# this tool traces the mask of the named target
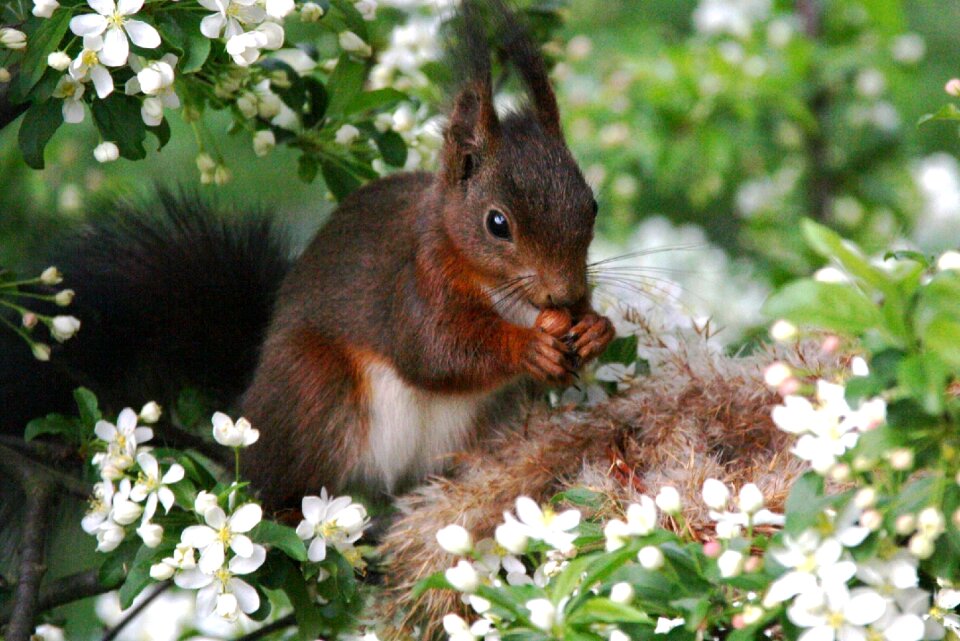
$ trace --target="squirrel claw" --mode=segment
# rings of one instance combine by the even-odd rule
[[[571,330],[571,334],[577,336],[572,348],[575,354],[582,362],[586,362],[600,355],[616,336],[615,330],[610,320],[605,317],[593,313],[585,315],[576,326]]]
[[[564,343],[541,329],[536,331],[523,360],[524,369],[534,378],[541,382],[552,385],[568,385],[572,376],[567,362],[568,349]]]

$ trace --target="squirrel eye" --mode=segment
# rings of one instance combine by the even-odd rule
[[[486,226],[489,232],[496,238],[504,240],[512,240],[512,235],[507,217],[500,211],[496,209],[492,209],[488,211],[486,219]]]

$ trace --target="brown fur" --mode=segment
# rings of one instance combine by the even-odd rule
[[[703,340],[693,339],[667,355],[665,362],[619,397],[591,409],[538,410],[529,416],[519,432],[508,432],[461,456],[457,477],[433,480],[399,500],[402,515],[389,530],[380,549],[388,560],[386,571],[389,591],[383,599],[383,618],[397,624],[397,636],[419,624],[425,632],[423,638],[434,638],[445,613],[463,610],[457,594],[429,590],[418,602],[411,601],[410,590],[420,580],[453,564],[454,558],[440,549],[434,536],[441,527],[453,523],[464,525],[478,538],[488,537],[518,496],[527,494],[543,504],[562,489],[584,485],[604,493],[611,500],[597,515],[608,519],[643,492],[652,496],[664,485],[675,485],[684,499],[684,516],[694,538],[708,538],[714,532],[699,494],[705,478],[716,477],[736,489],[749,481],[759,484],[771,509],[781,512],[791,483],[804,470],[801,462],[789,453],[791,437],[775,428],[770,418],[771,408],[780,398],[763,384],[761,368],[775,358],[772,350],[749,358],[732,358],[714,354]],[[832,360],[808,346],[788,354],[775,355],[819,372],[834,365]],[[676,525],[664,518],[665,527]]]
[[[512,397],[508,389],[523,384],[524,374],[544,383],[568,383],[575,367],[600,353],[613,336],[611,323],[590,310],[586,280],[586,256],[593,232],[596,201],[560,135],[559,115],[552,92],[532,96],[533,109],[499,119],[493,106],[489,53],[475,9],[478,0],[464,2],[463,25],[469,72],[454,103],[438,174],[402,174],[374,181],[345,199],[284,280],[253,382],[241,401],[242,411],[265,435],[243,454],[245,473],[262,490],[265,503],[272,508],[286,507],[323,487],[340,492],[349,478],[371,492],[384,489],[375,478],[358,477],[358,463],[369,444],[364,365],[370,358],[390,366],[407,385],[420,390],[455,395],[480,392],[493,397]],[[504,304],[571,309],[576,315],[572,347],[540,328],[514,324],[491,297],[490,288],[513,288],[513,299]],[[534,45],[500,2],[491,4],[512,27],[505,51],[514,53],[530,89],[550,88],[545,68]],[[498,238],[488,227],[488,215],[495,209],[509,220],[510,239]]]

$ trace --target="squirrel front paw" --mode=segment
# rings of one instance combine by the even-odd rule
[[[616,336],[615,330],[610,320],[593,312],[588,312],[579,321],[570,331],[570,336],[572,340],[572,350],[579,358],[581,363],[585,363],[599,356]]]
[[[569,358],[570,348],[560,339],[568,334],[572,325],[570,313],[562,309],[545,309],[539,315],[534,325],[532,337],[528,343],[522,359],[523,368],[535,379],[546,384],[560,386],[569,384],[575,375]]]

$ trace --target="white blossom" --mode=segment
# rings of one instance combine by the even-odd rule
[[[60,78],[53,92],[53,97],[63,99],[62,113],[64,121],[68,123],[78,123],[83,121],[85,114],[82,99],[85,89],[83,85],[69,75],[65,75]]]
[[[104,99],[114,91],[114,82],[109,70],[100,62],[100,53],[103,47],[103,38],[99,35],[85,36],[83,40],[83,47],[80,53],[71,63],[69,69],[70,74],[75,80],[84,81],[88,79],[93,81],[96,92],[99,98]]]
[[[345,124],[338,129],[335,134],[335,142],[341,145],[349,145],[360,136],[360,131],[354,126],[349,124]]]
[[[673,486],[663,486],[660,490],[655,499],[656,504],[665,514],[676,515],[680,513],[682,507],[679,492]]]
[[[217,411],[212,418],[214,440],[223,445],[229,447],[246,447],[256,442],[259,437],[259,430],[253,429],[248,420],[242,417],[235,422],[225,414]]]
[[[265,0],[265,9],[268,16],[276,20],[281,20],[287,16],[295,10],[295,4],[294,0]]]
[[[340,33],[338,39],[340,46],[343,50],[357,55],[363,57],[368,57],[373,53],[370,45],[365,42],[355,33],[351,31],[345,31]]]
[[[195,549],[187,544],[179,543],[174,550],[173,555],[165,558],[150,568],[150,576],[159,581],[166,580],[172,577],[176,571],[191,570],[196,568]]]
[[[884,599],[872,589],[861,588],[851,591],[843,584],[832,584],[829,588],[822,590],[814,590],[800,594],[788,609],[788,617],[797,627],[810,628],[799,638],[804,640],[831,641],[850,641],[867,638],[863,627],[878,620],[883,616],[886,606]]]
[[[302,501],[302,510],[304,517],[296,529],[297,535],[305,541],[311,541],[308,550],[309,561],[318,562],[326,559],[326,546],[332,546],[341,552],[351,549],[356,540],[360,538],[367,523],[367,513],[363,506],[353,502],[350,496],[330,498],[323,487],[320,496],[305,496]]]
[[[131,499],[138,502],[146,500],[144,511],[144,521],[150,521],[155,513],[158,500],[167,514],[174,503],[174,496],[168,485],[178,482],[184,478],[184,469],[180,464],[174,463],[161,478],[159,465],[155,457],[148,453],[142,452],[137,455],[136,459],[141,469],[141,475],[131,492]]]
[[[480,578],[474,566],[468,561],[464,560],[460,560],[455,567],[449,568],[445,571],[445,577],[452,587],[460,592],[471,593],[475,591],[480,584]]]
[[[552,548],[563,552],[571,550],[577,535],[572,531],[579,525],[581,514],[576,510],[568,510],[558,514],[548,506],[541,510],[537,503],[528,497],[521,496],[516,501],[517,520],[524,526],[526,535],[530,538],[543,541]]]
[[[151,548],[156,548],[162,542],[163,530],[162,526],[147,521],[143,521],[136,531],[143,541],[145,546]]]
[[[63,342],[73,337],[80,328],[81,322],[76,318],[72,316],[59,315],[54,317],[50,323],[50,327],[51,335],[59,342]]]
[[[619,363],[613,362],[604,364],[598,367],[594,374],[597,380],[616,383],[617,389],[621,391],[628,389],[634,380],[636,372],[636,362],[626,365]]]
[[[529,539],[524,526],[509,513],[504,513],[504,524],[498,525],[495,531],[495,540],[508,551],[514,554],[521,554],[525,552],[527,548]]]
[[[665,559],[663,553],[657,546],[644,546],[638,553],[637,557],[640,564],[644,569],[651,570],[657,570],[664,566]]]
[[[115,489],[112,482],[108,481],[102,481],[94,484],[93,491],[89,504],[89,508],[81,522],[82,529],[89,534],[95,534],[99,527],[109,516],[112,505],[112,499]]]
[[[834,537],[821,540],[816,531],[807,530],[796,537],[786,534],[783,539],[784,547],[774,547],[767,553],[779,564],[790,570],[772,583],[763,601],[764,606],[768,607],[784,601],[795,595],[810,592],[817,589],[821,582],[825,585],[843,585],[855,574],[856,566],[853,562],[843,558],[843,547]]]
[[[141,427],[137,426],[138,416],[131,408],[126,408],[119,414],[116,425],[103,420],[98,421],[95,426],[95,434],[103,441],[107,442],[107,451],[94,456],[93,462],[101,467],[101,476],[105,479],[118,479],[123,475],[123,471],[133,465],[138,445],[153,439],[153,430],[148,427]]]
[[[74,34],[82,37],[103,35],[103,47],[99,54],[100,61],[107,66],[113,67],[125,65],[128,59],[130,41],[141,48],[148,49],[158,48],[161,43],[160,35],[154,27],[142,21],[131,19],[143,6],[143,0],[120,0],[115,4],[114,0],[87,0],[88,5],[97,13],[76,16],[70,20],[70,27]]]
[[[160,405],[154,401],[150,401],[143,406],[140,411],[138,417],[142,422],[152,424],[157,422],[161,415],[162,409]]]
[[[736,577],[742,572],[745,560],[743,554],[739,551],[728,549],[721,554],[717,559],[718,568],[722,577],[727,578]]]
[[[624,604],[628,604],[632,602],[635,596],[634,588],[628,583],[624,582],[620,582],[615,584],[611,587],[610,600],[616,603]]]
[[[104,163],[115,161],[119,158],[119,150],[117,146],[114,142],[106,141],[101,143],[94,148],[93,154],[97,162]]]
[[[206,16],[201,20],[200,29],[201,33],[208,38],[215,39],[222,36],[227,40],[244,32],[243,24],[257,24],[263,21],[266,16],[265,11],[258,5],[256,0],[198,0],[199,4],[204,8],[215,13]]]
[[[716,479],[709,478],[704,481],[702,491],[702,496],[706,505],[715,510],[725,510],[730,496],[730,491],[724,483]]]
[[[260,157],[266,156],[272,151],[276,144],[275,134],[270,130],[266,129],[264,130],[258,130],[253,137],[253,146],[255,154]]]
[[[607,551],[611,551],[623,546],[628,538],[635,536],[643,536],[652,532],[658,526],[658,513],[654,500],[645,495],[641,495],[639,503],[630,504],[627,509],[626,516],[626,522],[618,519],[612,519],[605,524],[604,531]]]
[[[470,552],[473,546],[472,542],[472,538],[467,530],[461,526],[453,524],[440,529],[436,534],[436,538],[441,548],[450,553],[460,555],[464,555]]]
[[[548,599],[540,598],[528,601],[525,606],[530,612],[529,619],[535,626],[544,631],[549,632],[555,625],[559,623],[562,615],[562,606],[556,606]]]
[[[258,569],[265,561],[266,551],[264,547],[256,545],[248,557],[234,556],[226,567],[219,567],[212,573],[206,573],[199,567],[177,573],[174,578],[176,585],[186,589],[198,589],[196,605],[198,616],[205,617],[215,612],[221,617],[229,621],[236,620],[241,612],[248,614],[256,611],[260,606],[259,595],[255,589],[237,576],[250,573]]]
[[[738,507],[746,514],[751,515],[760,511],[764,505],[764,498],[762,493],[756,485],[752,483],[748,483],[741,487],[738,496]]]
[[[203,515],[206,525],[188,526],[182,533],[181,542],[196,548],[200,551],[198,566],[199,571],[206,574],[211,574],[223,566],[227,546],[240,558],[249,558],[263,547],[253,543],[246,534],[258,524],[262,517],[262,509],[256,503],[246,503],[235,510],[229,518],[220,506],[207,510]]]
[[[303,22],[317,22],[323,17],[324,11],[321,6],[313,2],[306,2],[301,6],[300,17]]]
[[[11,28],[0,28],[0,46],[2,46],[12,50],[18,50],[26,48],[26,35],[24,32]]]
[[[377,0],[355,0],[354,6],[361,14],[366,21],[372,21],[376,18]]]
[[[65,71],[70,64],[71,60],[69,56],[64,51],[54,51],[48,55],[47,60],[48,66],[58,71]]]

